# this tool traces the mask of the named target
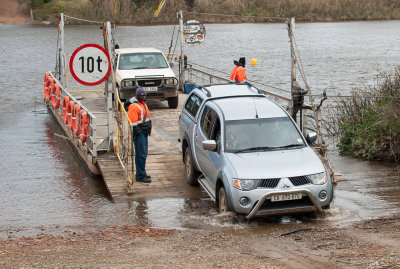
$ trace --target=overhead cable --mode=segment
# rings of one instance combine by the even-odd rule
[[[88,22],[93,23],[102,24],[102,22],[96,21],[87,20],[74,17],[66,15],[63,16],[66,18],[68,18],[80,21]]]
[[[288,18],[286,17],[277,17],[259,16],[246,16],[240,15],[224,14],[206,13],[192,12],[186,11],[182,11],[185,13],[195,14],[202,15],[217,16],[234,17],[252,18],[257,18],[274,19],[281,19],[285,20]]]

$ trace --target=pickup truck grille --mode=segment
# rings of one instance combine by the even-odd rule
[[[160,79],[156,80],[137,80],[138,85],[142,87],[157,87],[161,86],[162,80]]]
[[[297,186],[309,184],[311,183],[309,179],[305,176],[299,176],[297,177],[290,177],[289,179],[294,186]]]
[[[280,178],[271,178],[269,179],[262,179],[258,185],[258,188],[276,188],[280,180]],[[309,184],[311,183],[307,176],[299,176],[295,177],[290,177],[289,179],[294,186],[299,186]]]
[[[259,188],[275,188],[278,184],[280,180],[280,178],[271,178],[269,179],[262,179],[259,184],[258,187]]]

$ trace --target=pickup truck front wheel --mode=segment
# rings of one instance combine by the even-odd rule
[[[218,195],[218,209],[220,213],[231,211],[229,209],[226,192],[224,187],[223,185],[219,188]]]
[[[192,154],[190,148],[186,146],[184,160],[185,174],[185,178],[188,184],[193,185],[197,185],[198,183],[198,179],[199,173],[194,169],[193,164]]]
[[[176,109],[178,106],[178,100],[179,102],[178,96],[173,97],[167,98],[169,108],[172,109]]]

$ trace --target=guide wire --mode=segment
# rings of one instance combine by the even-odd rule
[[[280,19],[285,20],[288,18],[286,17],[277,17],[259,16],[248,16],[238,15],[214,13],[205,13],[195,12],[183,11],[184,13],[193,14],[202,15],[217,16],[234,17],[251,18],[256,18],[273,19]]]
[[[94,21],[83,19],[78,18],[66,15],[63,16],[66,18],[68,18],[80,21],[94,23],[98,24],[102,24],[102,22],[96,21]]]

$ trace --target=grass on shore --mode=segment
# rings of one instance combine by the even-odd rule
[[[379,75],[375,87],[367,86],[363,89],[354,89],[350,98],[340,98],[335,112],[336,118],[334,119],[339,127],[339,135],[340,139],[338,146],[341,153],[359,158],[373,160],[381,160],[390,161],[399,164],[400,160],[400,67],[395,69],[394,74],[383,74]]]
[[[57,1],[53,0],[54,5],[45,4],[43,9],[36,11],[35,16],[42,18],[62,11],[69,15],[95,21],[109,21],[119,24],[173,24],[177,22],[176,12],[180,10],[197,13],[186,13],[184,17],[201,21],[205,23],[258,22],[279,22],[289,17],[295,17],[297,22],[314,21],[368,20],[379,20],[400,19],[400,0],[217,0],[167,0],[159,16],[154,19],[153,14],[159,5],[159,0],[69,0]],[[232,15],[237,16],[224,16],[201,14],[200,13]],[[119,4],[115,7],[116,1]]]

